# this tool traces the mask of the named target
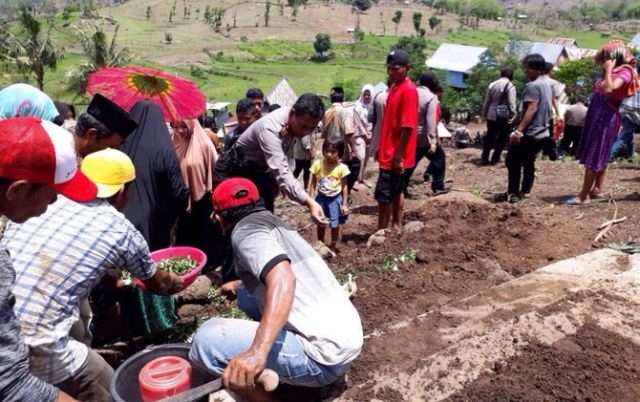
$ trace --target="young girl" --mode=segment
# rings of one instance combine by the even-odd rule
[[[331,243],[330,248],[337,252],[336,246],[339,236],[339,225],[346,223],[348,211],[347,202],[347,176],[351,173],[345,164],[341,163],[345,148],[344,140],[340,138],[327,138],[323,143],[322,149],[323,159],[315,161],[310,169],[312,175],[310,189],[310,194],[314,193],[317,185],[318,191],[316,200],[323,208],[324,213],[328,220],[328,224],[331,228]],[[324,242],[325,238],[325,226],[318,225],[317,230],[318,240]]]

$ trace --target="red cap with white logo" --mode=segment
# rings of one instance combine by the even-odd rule
[[[74,142],[72,134],[53,123],[30,117],[20,117],[0,121],[0,177],[13,180],[26,180],[33,183],[50,185],[64,196],[78,202],[88,202],[95,199],[97,192],[97,187],[78,168]]]

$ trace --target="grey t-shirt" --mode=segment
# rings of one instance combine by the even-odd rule
[[[255,298],[262,312],[264,308],[265,289],[264,280],[269,271],[282,261],[288,260],[296,279],[295,292],[292,307],[284,329],[294,331],[308,356],[319,363],[329,366],[345,364],[356,358],[362,348],[363,334],[359,315],[329,268],[317,252],[292,228],[268,211],[253,213],[241,219],[234,228],[231,237],[234,254],[235,270],[247,291]]]
[[[29,364],[29,352],[28,348],[21,338],[20,331],[20,325],[13,311],[15,299],[11,289],[15,279],[15,273],[7,250],[4,245],[0,245],[0,401],[6,402],[33,401],[51,402],[56,400],[58,396],[58,390],[53,386],[39,379],[30,373]],[[0,215],[0,240],[2,239],[3,225],[3,219]]]
[[[523,113],[525,113],[528,102],[537,102],[537,110],[530,124],[524,130],[525,135],[538,139],[544,138],[549,136],[549,122],[552,116],[552,90],[548,82],[541,77],[531,82],[525,87],[522,98],[523,106]]]

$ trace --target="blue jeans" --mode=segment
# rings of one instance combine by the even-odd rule
[[[634,145],[633,141],[634,133],[638,126],[632,121],[628,118],[622,117],[621,128],[618,136],[612,147],[610,154],[610,160],[618,156],[622,156],[629,157],[633,156],[634,152]],[[624,146],[624,154],[621,153]]]
[[[189,356],[192,362],[217,375],[221,375],[231,359],[235,356],[249,349],[253,341],[259,322],[239,319],[212,318],[200,327],[194,337]],[[298,338],[292,331],[282,330],[278,335],[267,357],[266,367],[275,371],[280,376],[280,382],[296,386],[317,387],[331,384],[346,372],[348,365],[326,366],[319,363],[307,356]],[[253,319],[259,320],[261,315],[260,311],[253,297],[241,286],[238,290],[238,307]]]

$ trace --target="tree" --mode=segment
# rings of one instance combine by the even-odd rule
[[[105,33],[100,27],[96,26],[89,31],[79,31],[80,35],[80,43],[85,56],[88,58],[89,62],[80,65],[78,69],[72,72],[67,89],[67,91],[77,96],[82,96],[85,92],[86,81],[88,74],[102,67],[112,67],[125,65],[130,61],[131,57],[128,48],[119,49],[117,43],[117,37],[120,25],[116,25],[115,31],[110,43]]]
[[[171,44],[173,39],[172,33],[170,32],[165,32],[164,35],[165,43],[167,44]]]
[[[23,5],[19,7],[18,20],[21,32],[16,35],[12,34],[3,27],[7,36],[6,43],[7,49],[7,54],[18,70],[20,72],[24,74],[32,74],[35,78],[38,88],[42,90],[44,86],[44,80],[46,69],[55,70],[59,60],[62,56],[63,50],[55,48],[51,40],[51,34],[52,24],[44,31],[43,31],[41,22],[35,18],[30,9]]]
[[[213,15],[212,12],[210,4],[205,7],[205,10],[203,16],[204,19],[207,24],[211,24]]]
[[[353,0],[352,5],[356,7],[361,11],[359,12],[364,12],[372,7],[372,3],[371,0]]]
[[[151,14],[151,7],[149,6],[147,6],[145,17],[147,21],[150,20]]]
[[[585,97],[591,96],[596,79],[601,73],[601,69],[597,66],[592,58],[583,58],[575,60],[566,61],[559,66],[553,73],[553,78],[566,85],[565,90],[568,96],[575,99],[580,96]]]
[[[395,34],[397,37],[398,33],[398,30],[399,24],[401,20],[402,16],[402,11],[400,10],[396,10],[393,17],[392,16],[392,21],[395,25]]]
[[[313,46],[315,50],[318,54],[322,55],[326,52],[331,48],[331,42],[330,35],[326,33],[318,33],[315,38],[315,43],[314,41]]]
[[[380,12],[380,19],[379,21],[382,27],[382,36],[386,36],[386,24],[384,18],[383,12]]]
[[[423,37],[409,36],[411,37],[401,37],[399,40],[391,49],[404,49],[409,55],[412,68],[409,72],[409,76],[414,82],[418,82],[420,74],[425,70],[425,58],[426,60],[425,52],[427,45],[427,40]]]
[[[430,17],[428,21],[430,29],[433,31],[437,26],[441,24],[442,20],[440,19],[435,15],[434,15]]]
[[[412,16],[412,20],[414,28],[416,32],[416,35],[419,36],[420,32],[422,17],[422,13],[418,12],[414,12]]]
[[[268,27],[269,25],[270,10],[271,6],[271,2],[268,0],[267,0],[265,4],[265,16],[264,14],[265,22],[265,27]]]
[[[221,31],[222,24],[222,21],[225,11],[223,8],[218,6],[218,7],[213,8],[212,12],[212,16],[210,22],[210,24],[216,33]],[[235,16],[234,18],[234,28],[235,26]]]

